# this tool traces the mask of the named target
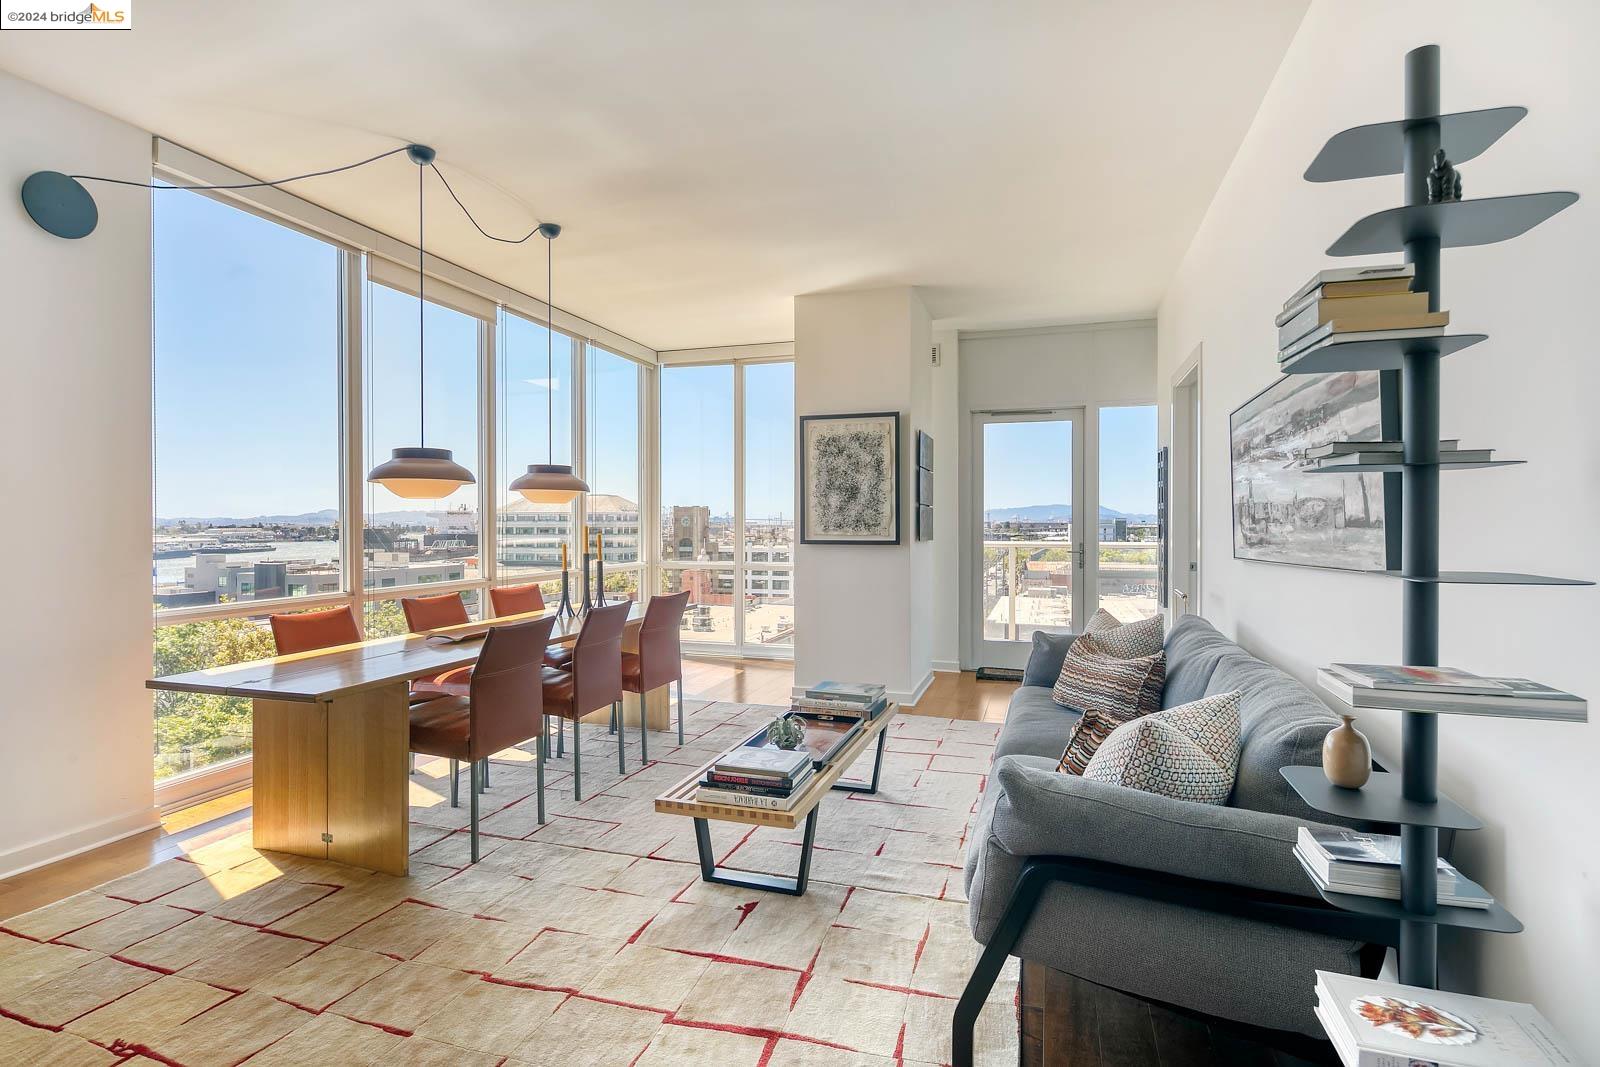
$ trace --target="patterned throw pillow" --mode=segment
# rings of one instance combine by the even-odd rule
[[[1084,633],[1096,636],[1110,654],[1127,658],[1150,656],[1164,649],[1164,624],[1160,614],[1125,624],[1101,607],[1086,625]]]
[[[1051,695],[1056,703],[1082,710],[1102,712],[1119,722],[1158,710],[1165,678],[1165,650],[1146,656],[1129,658],[1117,654],[1107,647],[1101,635],[1084,634],[1077,639],[1069,649]]]
[[[1125,720],[1115,718],[1101,711],[1086,710],[1074,726],[1057,767],[1057,772],[1081,775],[1097,749]]]
[[[1240,745],[1239,692],[1215,695],[1119,725],[1094,753],[1081,775],[1087,779],[1134,788],[1180,800],[1217,805],[1225,803],[1232,789],[1238,765]]]

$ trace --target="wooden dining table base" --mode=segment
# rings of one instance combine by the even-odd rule
[[[326,859],[400,876],[408,873],[409,817],[409,779],[403,772],[409,752],[408,685],[402,682],[343,694],[326,701],[282,701],[257,698],[253,701],[254,731],[252,840],[255,848]]]

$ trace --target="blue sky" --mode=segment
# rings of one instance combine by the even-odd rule
[[[986,423],[984,447],[984,509],[1017,507],[1035,504],[1067,504],[1071,502],[1071,434],[1068,422],[1051,420]],[[1100,489],[1102,506],[1130,514],[1154,514],[1155,508],[1156,411],[1154,405],[1100,408]]]
[[[337,507],[339,421],[337,255],[329,245],[202,196],[158,191],[155,201],[154,251],[156,416],[156,512],[158,516],[292,514]],[[733,512],[733,367],[675,367],[662,372],[662,504],[704,504],[720,515]],[[556,334],[552,374],[546,372],[546,331],[525,319],[503,316],[501,452],[507,484],[530,463],[546,461],[546,407],[554,384],[555,462],[571,462],[572,341]],[[417,444],[417,300],[383,286],[367,285],[369,388],[365,430],[369,465],[387,458],[393,446]],[[745,367],[746,513],[751,519],[794,517],[793,364],[756,364]],[[476,375],[477,321],[432,303],[427,308],[427,444],[449,448],[480,480]],[[638,500],[638,386],[633,364],[619,356],[590,348],[586,449],[592,489]],[[1102,495],[1105,505],[1124,511],[1154,511],[1154,408],[1121,408],[1102,411]],[[1066,482],[1039,459],[1061,453],[1050,424],[1020,424],[986,455],[986,506],[1067,502]],[[369,485],[368,508],[379,511],[425,507]],[[476,506],[480,486],[459,490],[447,504]],[[940,442],[939,462],[949,462],[951,443]]]

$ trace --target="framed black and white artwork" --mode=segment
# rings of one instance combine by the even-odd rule
[[[801,542],[807,544],[897,545],[901,542],[899,469],[900,459],[900,417],[898,411],[854,414],[800,416]]]
[[[1320,375],[1285,375],[1237,408],[1230,417],[1234,558],[1316,567],[1362,571],[1385,571],[1399,568],[1400,475],[1368,472],[1319,473],[1307,452],[1317,446],[1340,441],[1374,441],[1398,438],[1398,388],[1387,379],[1392,372],[1359,371]]]

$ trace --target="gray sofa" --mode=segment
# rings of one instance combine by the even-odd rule
[[[1291,854],[1298,826],[1339,822],[1306,806],[1278,772],[1283,765],[1319,765],[1322,737],[1340,721],[1299,682],[1241,649],[1196,615],[1180,618],[1166,637],[1167,671],[1163,708],[1234,689],[1241,692],[1242,750],[1235,787],[1225,807],[1189,803],[1054,771],[1077,712],[1053,703],[1049,686],[1024,684],[1012,699],[986,792],[974,825],[965,874],[972,932],[988,948],[963,1001],[976,1007],[1007,953],[1148,999],[1248,1025],[1321,1036],[1313,1010],[1315,970],[1370,974],[1394,935],[1393,924],[1328,908]],[[1049,677],[1066,651],[1037,642],[1027,682]],[[958,1011],[956,1045],[971,1047]]]

